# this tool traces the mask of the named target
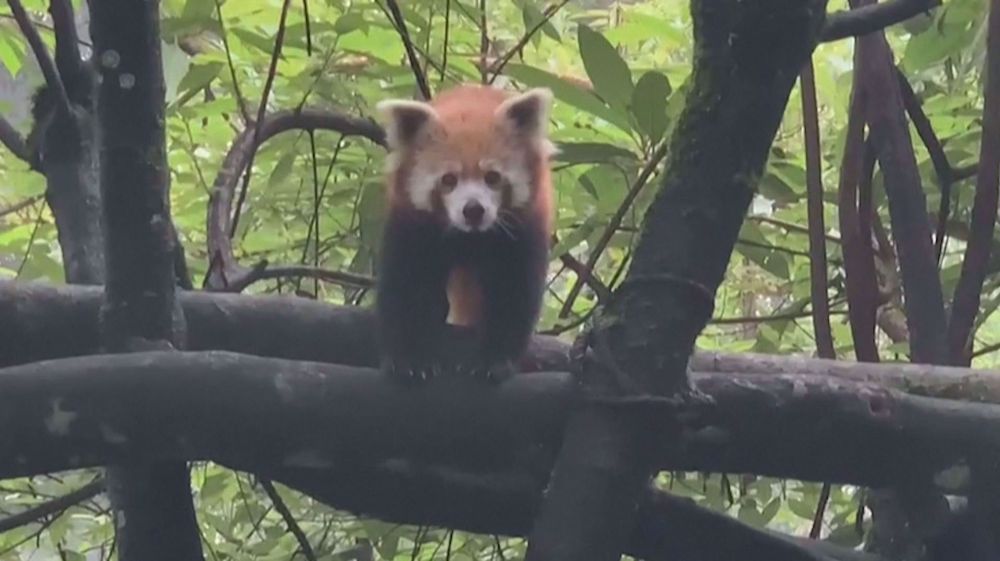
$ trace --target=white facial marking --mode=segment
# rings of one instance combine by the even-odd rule
[[[431,211],[433,207],[432,200],[432,194],[437,185],[439,174],[422,169],[418,167],[413,170],[407,180],[406,187],[411,202],[416,209],[426,211]]]
[[[495,222],[501,203],[501,196],[499,191],[490,188],[481,180],[461,180],[453,190],[444,196],[444,203],[451,225],[466,232],[489,230]],[[477,222],[466,216],[466,207],[477,205],[482,208],[481,219]]]

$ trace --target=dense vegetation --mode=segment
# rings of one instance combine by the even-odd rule
[[[689,5],[671,1],[488,2],[415,0],[402,3],[406,33],[400,31],[389,3],[380,0],[291,2],[247,1],[163,0],[162,32],[172,212],[194,284],[223,290],[232,277],[218,277],[222,259],[210,253],[208,209],[214,185],[235,185],[239,206],[232,244],[236,261],[253,272],[246,292],[279,293],[367,307],[381,220],[383,148],[369,137],[342,134],[323,125],[294,126],[265,140],[253,157],[249,183],[223,166],[259,115],[304,108],[369,118],[381,98],[418,96],[422,79],[433,91],[461,81],[489,81],[505,87],[548,86],[555,92],[552,135],[561,150],[554,163],[558,210],[558,232],[541,330],[572,338],[627,268],[638,225],[663,172],[667,140],[684,101],[692,56]],[[807,156],[802,122],[817,118],[804,109],[796,86],[716,303],[715,318],[697,342],[702,349],[817,355],[807,204]],[[934,11],[886,29],[897,63],[947,156],[946,173],[933,160],[924,132],[910,126],[932,229],[938,233],[940,280],[949,302],[958,280],[968,237],[982,127],[987,0],[949,0]],[[370,559],[369,543],[380,559],[511,559],[523,556],[524,541],[389,524],[339,513],[298,494],[210,464],[198,464],[192,480],[203,543],[208,559],[353,559]],[[843,544],[860,544],[868,525],[859,488],[835,485],[821,502],[822,484],[719,474],[676,473],[659,476],[664,487],[752,524],[807,536],[819,507],[822,536]],[[846,143],[854,41],[822,43],[813,55],[826,232],[829,321],[836,358],[854,360],[856,349],[849,320],[837,192]],[[9,149],[0,151],[0,274],[6,278],[63,282],[64,274],[54,220],[43,196],[46,179]],[[107,559],[115,548],[107,500],[94,494],[31,523],[0,530],[0,560],[28,558],[28,552],[81,560],[90,550]],[[883,360],[906,359],[909,346],[882,172],[876,167],[870,185],[877,248],[877,350]],[[0,9],[0,112],[26,138],[32,129],[31,95],[44,79],[10,12]],[[990,369],[1000,364],[1000,255],[991,256],[975,328],[972,365]],[[94,478],[97,470],[0,482],[0,512],[5,516],[75,489]],[[45,1],[24,1],[46,42],[53,44]],[[77,3],[79,30],[85,53],[89,44],[86,3]],[[831,2],[827,10],[846,9],[844,2]]]

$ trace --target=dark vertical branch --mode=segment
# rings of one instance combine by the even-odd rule
[[[837,358],[831,328],[828,290],[829,284],[828,275],[823,202],[822,163],[815,81],[813,65],[810,57],[800,74],[800,79],[806,159],[807,203],[810,265],[810,281],[812,320],[817,353],[820,358]],[[819,538],[831,488],[829,483],[824,482],[809,535],[813,539]]]
[[[823,202],[822,163],[813,61],[809,60],[805,65],[800,75],[804,134],[805,142],[809,240],[812,318],[818,355],[822,358],[836,358],[830,322],[827,261]]]
[[[825,9],[826,1],[692,0],[691,7],[696,54],[686,104],[670,141],[669,159],[662,187],[644,216],[630,271],[600,314],[593,329],[578,342],[576,358],[585,390],[595,399],[571,415],[548,489],[530,537],[526,561],[579,561],[619,559],[626,536],[633,526],[636,509],[655,469],[648,454],[652,450],[649,409],[629,414],[615,403],[640,401],[653,409],[690,398],[686,368],[695,340],[712,315],[715,294],[724,274],[797,75],[813,49]]]
[[[106,231],[106,271],[105,295],[101,310],[101,338],[105,352],[124,353],[151,348],[175,348],[183,342],[183,314],[175,298],[174,240],[168,193],[169,177],[166,159],[164,101],[165,89],[160,52],[159,5],[157,1],[106,0],[91,4],[91,25],[95,55],[101,74],[97,111],[100,127],[100,175]],[[118,531],[119,558],[125,561],[201,561],[201,545],[191,497],[189,475],[185,463],[142,464],[109,466],[107,482]]]
[[[918,135],[926,148],[939,183],[940,191],[940,198],[936,230],[934,240],[936,261],[940,262],[943,253],[947,222],[950,214],[951,189],[955,179],[955,174],[948,160],[941,142],[937,136],[917,97],[905,75],[897,68],[896,75],[902,96],[904,107]]]
[[[258,145],[263,124],[267,111],[267,104],[277,69],[277,64],[283,45],[288,11],[292,0],[284,0],[281,11],[278,29],[266,79],[253,128],[253,145]],[[244,202],[247,194],[256,151],[252,151],[250,155],[249,161],[245,169],[244,177],[235,207],[229,233],[230,238],[235,236]]]
[[[941,328],[946,324],[943,295],[934,254],[927,215],[926,198],[924,194],[902,102],[902,96],[891,51],[882,31],[858,38],[857,43],[856,71],[866,92],[865,116],[884,178],[891,224],[897,248],[903,285],[904,302],[910,334],[911,359],[917,362],[942,364],[947,356],[945,330]],[[852,6],[860,1],[853,0]]]
[[[390,18],[402,41],[408,61],[414,75],[419,90],[424,100],[430,100],[432,96],[431,90],[424,72],[420,63],[415,49],[407,28],[404,17],[396,0],[386,0]],[[442,75],[445,70],[441,69]]]
[[[1000,179],[1000,0],[992,0],[988,22],[985,96],[980,152],[980,163],[976,183],[969,237],[962,265],[961,273],[953,298],[948,334],[950,359],[955,364],[968,364],[970,360],[972,328],[979,308],[983,284],[988,271],[998,207],[998,183]]]
[[[865,143],[864,138],[864,106],[867,100],[855,73],[855,81],[852,87],[848,116],[846,139],[841,164],[838,192],[838,213],[841,235],[849,318],[856,358],[861,361],[878,361],[878,353],[875,341],[877,298],[878,292],[874,264],[871,258],[870,242],[863,237],[858,208],[858,192],[864,170]]]

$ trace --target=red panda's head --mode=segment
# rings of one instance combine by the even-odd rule
[[[390,178],[390,200],[397,205],[438,216],[445,225],[463,232],[483,232],[502,224],[505,216],[542,205],[548,206],[547,194],[539,191],[548,188],[548,160],[554,149],[547,136],[548,117],[552,96],[548,89],[538,88],[516,95],[491,87],[463,85],[442,93],[430,103],[405,100],[390,100],[379,103],[377,108],[384,121],[390,153],[387,165]]]

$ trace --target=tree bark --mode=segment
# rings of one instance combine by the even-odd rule
[[[166,161],[164,99],[165,92],[160,51],[159,1],[108,0],[91,4],[91,27],[94,44],[94,56],[101,77],[97,107],[101,134],[100,175],[106,234],[106,285],[101,310],[100,332],[102,347],[108,352],[129,353],[151,348],[172,348],[183,344],[183,314],[175,299],[175,241],[168,196],[169,178]],[[201,543],[193,506],[187,465],[181,461],[157,463],[122,457],[107,470],[108,495],[114,511],[119,560],[128,561],[202,561]],[[106,387],[108,398],[116,393]]]
[[[654,439],[647,428],[656,411],[690,398],[686,368],[696,338],[711,317],[715,297],[799,70],[813,51],[825,10],[826,1],[754,1],[692,0],[691,7],[694,35],[692,86],[670,142],[664,182],[645,216],[628,275],[599,314],[593,331],[584,335],[582,349],[593,349],[593,359],[581,362],[583,388],[597,399],[573,413],[526,554],[526,561],[618,560],[624,540],[632,528],[637,503],[655,469],[650,453]],[[650,409],[619,406],[634,399],[651,405]],[[681,433],[667,430],[666,441],[677,441]]]
[[[9,430],[0,433],[0,477],[13,477],[99,465],[131,458],[145,460],[212,460],[258,471],[276,467],[328,468],[342,458],[372,464],[401,460],[440,464],[474,472],[519,469],[546,479],[568,417],[586,403],[571,374],[561,372],[524,373],[495,388],[482,387],[460,378],[446,378],[418,394],[391,382],[374,369],[263,358],[220,352],[157,351],[60,359],[7,368],[0,374],[0,419]],[[650,414],[650,457],[653,469],[664,470],[757,474],[782,478],[882,486],[916,471],[940,472],[980,452],[1000,448],[1000,406],[914,396],[869,384],[838,381],[812,375],[735,375],[693,374],[693,386],[709,398],[705,402]],[[668,440],[679,425],[681,438]],[[952,490],[963,492],[963,480]]]

